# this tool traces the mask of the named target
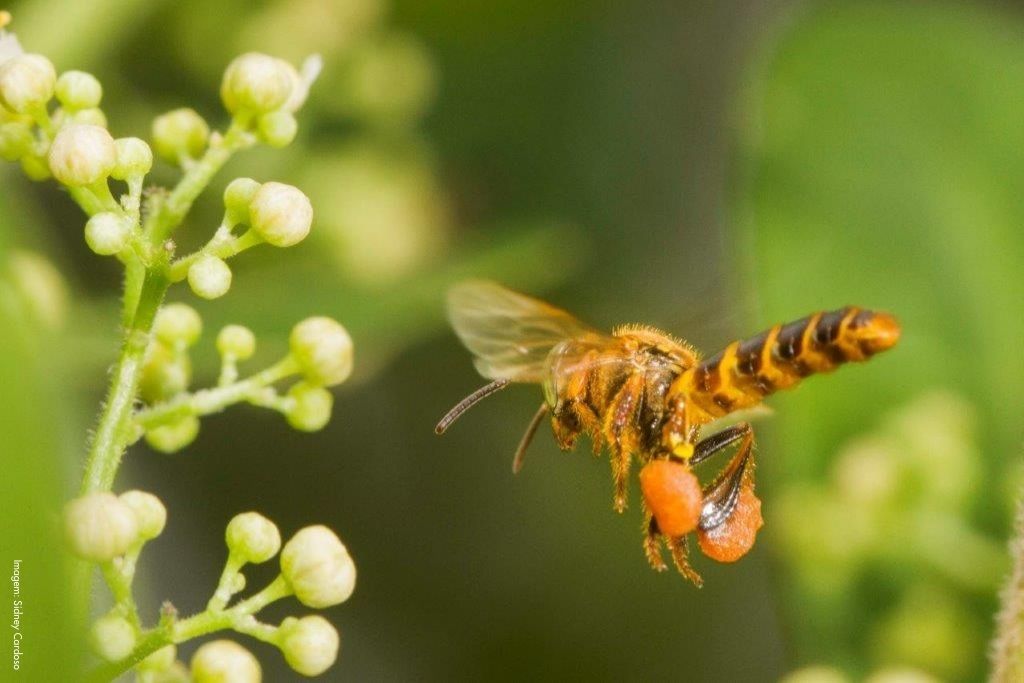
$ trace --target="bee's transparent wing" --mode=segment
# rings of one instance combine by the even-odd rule
[[[448,311],[453,328],[463,343],[475,356],[474,363],[481,375],[492,380],[507,380],[519,382],[540,382],[544,379],[545,362],[551,349],[559,343],[568,339],[603,338],[602,334],[577,320],[567,312],[543,302],[510,290],[494,282],[473,280],[461,283],[451,289],[448,296]]]

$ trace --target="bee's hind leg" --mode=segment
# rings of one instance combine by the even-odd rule
[[[643,544],[643,550],[650,566],[656,571],[660,572],[667,570],[667,564],[664,562],[661,551],[661,535],[650,511],[645,503],[643,503],[643,531],[644,535]]]
[[[638,432],[636,425],[644,390],[644,375],[636,374],[630,377],[617,392],[606,413],[602,427],[602,433],[609,446],[614,482],[614,507],[617,512],[622,512],[626,507],[628,492],[628,479],[631,463],[631,456],[638,448]]]
[[[687,536],[675,537],[669,537],[662,534],[646,504],[643,504],[644,514],[644,533],[643,548],[650,566],[656,571],[666,571],[667,565],[662,557],[661,546],[663,540],[670,553],[674,564],[678,572],[697,587],[701,587],[703,583],[701,575],[689,565]]]

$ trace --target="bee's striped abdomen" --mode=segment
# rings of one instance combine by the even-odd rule
[[[691,400],[712,416],[722,416],[734,410],[753,406],[770,393],[790,387],[811,374],[828,372],[845,362],[862,361],[894,345],[900,336],[899,325],[892,315],[849,307],[835,311],[816,314],[785,325],[778,325],[754,337],[730,344],[724,351],[701,362],[681,378]]]

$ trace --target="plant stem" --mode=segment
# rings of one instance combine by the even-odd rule
[[[258,593],[230,609],[222,611],[206,611],[175,623],[162,624],[144,634],[130,655],[121,660],[103,665],[93,671],[88,680],[95,683],[111,681],[130,669],[154,652],[167,645],[185,642],[194,638],[217,631],[240,626],[243,632],[254,631],[250,617],[267,605],[293,593],[282,575],[278,575],[276,579]]]
[[[124,450],[130,439],[130,418],[137,391],[143,361],[154,319],[169,284],[165,262],[145,272],[137,306],[125,335],[116,369],[109,388],[105,404],[89,453],[81,489],[81,494],[110,489]]]
[[[992,674],[989,680],[995,683],[1013,683],[1024,680],[1024,496],[1018,504],[1015,522],[1014,536],[1010,544],[1013,567],[1011,575],[1000,595],[1001,606],[996,618],[996,631],[991,648]]]
[[[198,196],[234,152],[251,144],[250,136],[245,130],[243,122],[234,120],[223,138],[213,138],[202,158],[189,168],[173,190],[147,218],[143,227],[144,233],[154,245],[164,241],[182,221]]]
[[[188,416],[202,416],[221,411],[228,406],[255,397],[259,390],[279,380],[297,373],[299,369],[297,364],[291,356],[287,356],[279,362],[239,382],[186,394],[171,400],[137,412],[134,419],[135,425],[148,429],[171,423]]]

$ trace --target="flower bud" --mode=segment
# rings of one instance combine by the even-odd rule
[[[57,79],[55,90],[57,99],[65,110],[71,112],[98,107],[102,97],[102,87],[99,81],[91,74],[80,71],[66,71]]]
[[[183,346],[187,348],[193,345],[199,338],[202,328],[202,323],[199,314],[191,307],[182,303],[170,303],[161,308],[156,317],[154,328],[155,335],[162,342],[171,347]]]
[[[258,114],[273,111],[284,105],[289,98],[293,87],[292,77],[287,67],[281,60],[259,53],[246,53],[234,59],[226,69],[221,86],[221,98],[227,110],[233,114],[245,111]]]
[[[232,272],[225,261],[215,256],[207,254],[198,258],[189,268],[187,276],[188,282],[193,292],[198,296],[205,299],[215,299],[226,294],[230,287],[232,279]]]
[[[258,122],[258,131],[260,139],[271,147],[283,148],[293,141],[297,133],[298,125],[294,115],[287,111],[279,110],[262,115]]]
[[[30,180],[37,182],[47,180],[52,176],[47,160],[30,154],[20,158],[20,163],[23,171]]]
[[[11,121],[0,124],[0,157],[7,161],[15,161],[29,154],[32,150],[34,139],[29,125],[19,121]]]
[[[262,185],[252,198],[249,207],[249,224],[265,241],[274,246],[283,247],[291,246],[303,240],[309,233],[313,217],[313,209],[307,196],[296,187],[276,182],[267,182]]]
[[[90,644],[94,652],[106,661],[117,661],[129,655],[135,647],[136,639],[134,629],[129,621],[122,616],[111,613],[99,618],[92,626],[90,630]]]
[[[304,528],[296,533],[283,548],[280,561],[283,576],[300,602],[311,608],[324,608],[342,603],[350,597],[355,587],[356,568],[347,550],[332,530],[321,525]]]
[[[114,168],[117,160],[116,149],[113,138],[106,129],[96,125],[75,123],[66,126],[56,135],[49,152],[49,167],[55,178],[60,182],[69,186],[84,186],[91,185],[109,176]]]
[[[192,367],[188,354],[178,353],[162,343],[152,345],[144,363],[140,380],[139,391],[141,398],[145,401],[151,403],[173,397],[187,389],[192,379]]]
[[[329,391],[320,386],[310,384],[300,381],[292,386],[288,392],[288,397],[292,399],[293,403],[291,407],[285,414],[288,423],[294,428],[301,431],[313,432],[322,429],[330,420],[333,403],[333,396]]]
[[[300,619],[289,617],[282,622],[279,633],[279,646],[288,664],[297,672],[306,676],[316,676],[323,673],[335,663],[339,648],[339,636],[337,631],[327,620],[320,616],[307,616]]]
[[[145,435],[145,440],[153,449],[166,454],[170,454],[182,450],[194,441],[200,430],[200,420],[194,416],[186,416],[173,423],[156,427],[148,430]]]
[[[120,495],[119,499],[129,507],[135,516],[139,539],[147,541],[159,536],[165,527],[167,514],[165,507],[158,497],[150,493],[138,490],[131,490]]]
[[[235,555],[249,563],[257,564],[265,562],[275,556],[281,547],[281,538],[277,526],[267,518],[255,512],[237,514],[228,524],[225,534],[226,543],[231,553]]]
[[[250,178],[240,177],[230,182],[226,188],[223,197],[228,222],[232,225],[249,222],[249,205],[262,184]]]
[[[146,175],[151,170],[153,162],[153,154],[148,144],[139,138],[129,137],[116,139],[115,144],[117,162],[111,174],[115,179],[124,180],[131,178],[140,178]]]
[[[108,128],[107,118],[104,112],[98,108],[91,108],[74,112],[68,119],[70,123],[90,125],[94,125],[103,128]]]
[[[250,329],[241,325],[227,325],[219,332],[216,342],[216,346],[220,355],[229,356],[236,360],[243,361],[248,359],[254,354],[256,346],[255,336]]]
[[[161,671],[153,672],[149,672],[149,678],[145,679],[150,683],[195,683],[190,675],[187,667],[180,661],[173,661],[169,667]]]
[[[191,671],[194,683],[259,683],[262,679],[262,673],[258,661],[249,651],[234,642],[226,640],[217,640],[205,644],[198,649],[191,660]]]
[[[11,112],[25,114],[44,107],[54,94],[56,75],[53,65],[46,57],[36,54],[19,54],[0,62],[0,103]]]
[[[64,323],[67,316],[69,294],[67,285],[61,273],[51,261],[41,255],[23,250],[11,250],[6,261],[9,277],[9,283],[34,322],[52,330],[60,328]]]
[[[96,562],[105,562],[125,553],[138,538],[138,529],[134,512],[128,505],[109,492],[96,492],[72,500],[64,507],[64,532],[72,553],[81,558]]]
[[[120,252],[127,246],[131,233],[131,224],[123,217],[111,212],[104,212],[93,215],[87,222],[85,228],[85,240],[90,249],[97,254],[104,256],[114,255]]]
[[[312,317],[302,321],[294,327],[290,336],[290,346],[291,354],[299,364],[304,376],[312,385],[333,386],[341,383],[351,374],[353,363],[353,343],[345,328],[335,321],[326,317]]]
[[[159,116],[154,120],[152,130],[153,145],[157,154],[171,163],[179,164],[181,157],[196,158],[205,150],[209,136],[209,126],[197,112],[189,108],[179,108]]]
[[[141,671],[152,672],[161,672],[169,669],[174,665],[177,655],[176,645],[171,644],[163,647],[157,650],[145,658],[137,665],[137,669]]]

